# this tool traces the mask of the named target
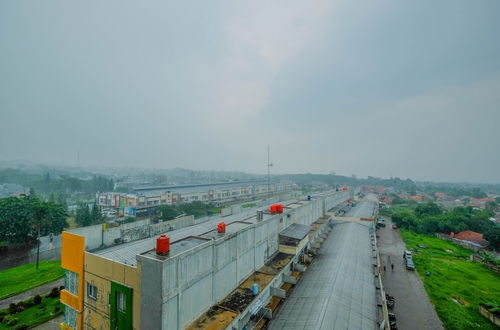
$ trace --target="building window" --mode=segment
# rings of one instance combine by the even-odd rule
[[[97,287],[87,282],[87,296],[92,299],[95,300],[97,300],[97,291],[98,293]]]
[[[69,306],[66,305],[65,307],[64,314],[64,318],[63,323],[69,327],[75,330],[77,330],[77,319],[78,315],[77,311]]]
[[[72,294],[76,296],[78,296],[78,274],[67,270],[65,272],[65,289]]]
[[[125,313],[126,309],[126,307],[125,294],[119,291],[116,292],[117,296],[117,307],[119,312]]]

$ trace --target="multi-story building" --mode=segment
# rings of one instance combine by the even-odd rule
[[[172,205],[196,201],[218,203],[222,203],[244,199],[263,197],[268,193],[274,194],[291,190],[296,189],[296,185],[292,183],[273,183],[268,186],[267,184],[237,186],[221,184],[220,186],[202,185],[191,187],[170,187],[169,190],[154,189],[150,190],[142,190],[136,193],[131,194],[110,192],[96,194],[96,203],[103,209],[121,210],[126,215],[147,215],[153,213],[156,207],[162,205]]]
[[[223,219],[228,226],[222,234],[215,229],[219,218],[192,226],[189,231],[174,231],[168,234],[171,240],[168,253],[159,254],[155,247],[156,238],[169,223],[151,225],[150,231],[157,233],[153,237],[92,251],[101,243],[93,234],[87,237],[68,232],[62,233],[62,266],[66,271],[66,287],[61,292],[61,301],[65,306],[63,329],[181,329],[186,327],[199,328],[199,324],[205,322],[204,312],[214,310],[227,312],[222,309],[212,307],[219,302],[232,301],[244,293],[246,297],[241,305],[232,307],[220,328],[242,329],[254,320],[254,316],[267,313],[265,306],[274,296],[282,296],[286,293],[281,288],[285,283],[292,283],[297,269],[301,269],[305,251],[319,242],[321,236],[328,228],[328,217],[322,217],[326,212],[349,198],[348,192],[334,192],[306,200],[288,202],[281,214],[266,214],[252,217],[236,214]],[[295,235],[286,241],[294,241],[293,247],[282,242],[287,231]],[[253,283],[260,283],[258,294],[251,293],[247,287]],[[132,227],[125,232],[130,236]],[[302,233],[299,238],[297,232]]]

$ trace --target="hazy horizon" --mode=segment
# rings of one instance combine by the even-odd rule
[[[81,167],[94,166],[136,168],[186,168],[196,170],[216,170],[263,174],[267,171],[267,145],[271,146],[272,173],[335,173],[345,175],[410,178],[415,181],[500,183],[500,42],[500,2],[495,0],[469,1],[412,2],[382,1],[374,3],[343,1],[214,2],[197,4],[155,1],[144,3],[109,1],[70,2],[48,0],[43,2],[0,2],[0,160],[23,159],[39,163],[75,166],[78,158]]]

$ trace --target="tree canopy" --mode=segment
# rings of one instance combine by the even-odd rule
[[[65,208],[60,205],[53,202],[44,202],[33,196],[23,196],[19,197],[11,197],[0,199],[0,241],[5,241],[11,244],[16,244],[23,243],[27,244],[36,241],[38,236],[38,230],[41,236],[47,235],[50,233],[58,234],[68,226],[66,219],[67,215]]]
[[[436,233],[449,233],[453,232],[457,233],[466,230],[470,230],[484,234],[484,238],[490,242],[490,245],[493,249],[500,250],[500,226],[488,219],[492,216],[492,212],[488,210],[476,210],[471,207],[457,207],[448,212],[444,212],[434,203],[420,204],[413,210],[409,209],[398,211],[392,214],[392,219],[399,227],[412,230],[418,233],[425,233],[429,234]]]

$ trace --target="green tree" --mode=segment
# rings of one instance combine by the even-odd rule
[[[430,203],[422,204],[418,205],[415,209],[415,214],[420,217],[424,215],[437,215],[442,213],[442,212],[441,208],[436,204],[431,202]]]
[[[90,213],[91,223],[93,224],[97,224],[102,222],[102,216],[100,208],[97,204],[94,203],[92,206]]]
[[[75,219],[77,223],[81,226],[88,226],[92,224],[92,221],[89,207],[86,203],[83,203],[79,204],[76,210],[76,214]]]
[[[159,218],[165,221],[171,220],[181,214],[177,209],[169,205],[163,205],[158,207],[158,213],[160,214]]]
[[[500,196],[496,196],[498,197],[495,197],[495,202],[498,204],[500,204]]]
[[[494,201],[487,201],[485,205],[485,209],[490,211],[494,211],[497,207],[498,206],[496,202]]]
[[[41,201],[37,198],[32,196],[22,196],[20,197],[11,197],[0,199],[0,241],[5,241],[12,244],[16,244],[23,243],[28,244],[36,241],[38,237],[38,233],[43,236],[51,233],[58,234],[68,225],[66,221],[67,214],[63,207],[55,203]]]

